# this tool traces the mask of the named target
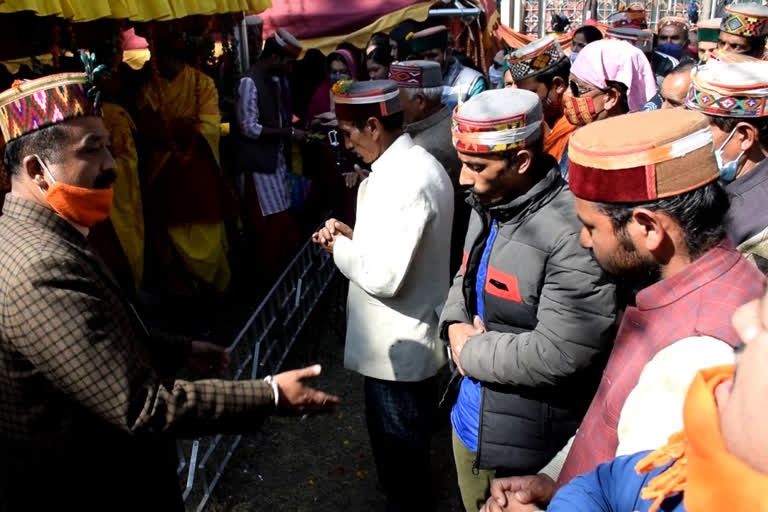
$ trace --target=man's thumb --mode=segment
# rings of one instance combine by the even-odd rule
[[[522,504],[529,504],[532,500],[532,496],[530,492],[526,490],[520,490],[515,493],[515,498]]]
[[[312,366],[306,367],[300,370],[299,371],[299,379],[301,380],[315,377],[320,375],[322,370],[321,365],[317,364]]]

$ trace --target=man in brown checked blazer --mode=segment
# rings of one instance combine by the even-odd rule
[[[175,380],[173,373],[186,363],[199,369],[224,368],[229,360],[223,349],[207,343],[151,336],[118,286],[87,243],[89,228],[110,214],[115,165],[108,147],[109,135],[89,94],[86,74],[60,74],[20,84],[0,95],[0,127],[6,142],[4,166],[12,175],[12,193],[7,197],[0,220],[0,511],[97,510],[183,510],[175,469],[175,437],[254,429],[261,418],[276,409],[321,412],[332,409],[339,399],[304,386],[301,380],[320,374],[319,365],[277,375],[267,381]]]

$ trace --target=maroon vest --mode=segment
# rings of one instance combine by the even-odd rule
[[[641,291],[637,296],[637,307],[627,308],[624,316],[598,390],[577,433],[573,444],[557,483],[558,489],[576,476],[592,471],[598,465],[614,459],[618,444],[617,429],[620,412],[627,397],[635,386],[643,369],[656,353],[682,339],[693,336],[711,336],[734,346],[741,342],[731,324],[731,316],[739,306],[761,296],[765,285],[765,277],[725,241],[698,259],[681,272]]]

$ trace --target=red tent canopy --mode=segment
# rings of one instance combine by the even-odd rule
[[[310,39],[348,34],[361,29],[397,11],[422,4],[431,3],[436,8],[454,8],[453,2],[445,4],[436,0],[367,0],[352,0],[341,2],[337,0],[281,0],[260,14],[264,22],[264,36],[269,37],[278,26],[285,29],[300,39]],[[475,2],[484,7],[487,17],[495,10],[495,0],[479,0]]]
[[[425,0],[357,0],[341,2],[337,0],[283,0],[274,4],[260,15],[264,21],[264,37],[271,35],[277,27],[282,27],[300,39],[310,39],[354,32],[393,12],[424,1]]]

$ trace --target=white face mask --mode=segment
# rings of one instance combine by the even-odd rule
[[[733,160],[725,164],[723,161],[723,152],[724,148],[731,139],[736,129],[735,127],[718,149],[713,152],[720,172],[720,180],[725,183],[730,183],[735,180],[740,167],[739,162],[745,152],[744,150]]]

